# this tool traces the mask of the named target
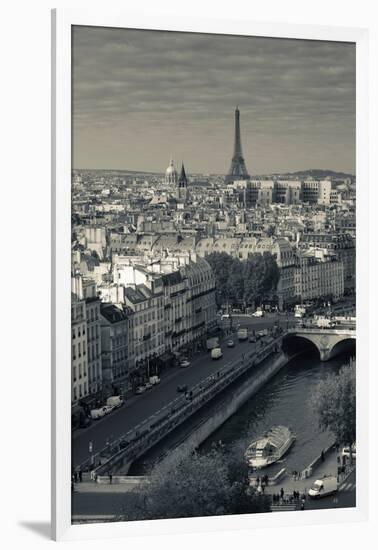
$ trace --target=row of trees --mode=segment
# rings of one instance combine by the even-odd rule
[[[248,306],[257,305],[261,302],[261,297],[275,290],[279,281],[280,273],[277,263],[273,255],[268,252],[251,254],[248,259],[243,261],[224,252],[215,252],[205,257],[213,269],[216,282],[216,294],[218,306],[226,303],[233,304],[238,304],[243,303]]]
[[[227,450],[221,445],[216,445],[206,454],[195,452],[188,455],[180,451],[175,452],[153,469],[148,482],[128,495],[128,499],[123,506],[120,520],[136,520],[178,518],[265,512],[270,510],[269,499],[262,495],[258,495],[249,485],[247,465],[243,459],[242,449],[237,447]]]
[[[348,364],[343,366],[337,374],[330,374],[316,386],[311,398],[313,409],[318,419],[319,426],[323,431],[328,430],[332,432],[338,445],[348,445],[352,456],[352,445],[356,440],[356,364],[354,359]]]

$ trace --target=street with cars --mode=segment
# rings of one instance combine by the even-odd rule
[[[147,388],[145,384],[139,394],[130,396],[123,405],[105,416],[95,421],[88,427],[75,431],[73,437],[73,464],[75,468],[90,457],[89,449],[95,453],[153,415],[157,415],[179,394],[183,394],[197,384],[229,363],[241,358],[242,354],[253,350],[257,343],[253,341],[239,342],[235,331],[221,340],[222,357],[218,360],[212,360],[210,352],[201,352],[186,360],[184,367],[180,364],[172,368],[162,376],[160,382]],[[251,334],[274,326],[278,320],[276,314],[262,318],[251,318],[241,317],[237,319],[239,323],[248,323]],[[229,347],[226,343],[232,341],[233,345]]]

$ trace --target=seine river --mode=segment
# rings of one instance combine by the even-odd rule
[[[284,467],[289,472],[302,470],[307,466],[329,445],[333,443],[333,434],[323,432],[319,429],[317,419],[310,406],[310,395],[317,383],[329,373],[337,373],[340,367],[350,360],[348,356],[340,356],[327,362],[321,363],[317,355],[305,354],[292,360],[271,380],[227,421],[202,444],[201,450],[209,449],[213,443],[221,441],[226,445],[239,444],[244,450],[251,441],[261,435],[271,427],[279,424],[291,427],[297,439],[294,444],[279,464],[271,467],[271,471],[263,470],[271,474]]]
[[[294,444],[280,462],[264,470],[269,476],[273,475],[284,466],[289,474],[295,470],[299,472],[305,468],[325,449],[334,442],[333,434],[319,430],[317,419],[310,406],[310,398],[312,391],[320,380],[330,373],[337,373],[341,366],[349,361],[349,355],[339,356],[327,362],[321,362],[317,354],[305,353],[293,359],[256,394],[252,397],[231,417],[200,446],[200,451],[205,452],[209,450],[214,443],[222,442],[225,446],[236,445],[242,454],[252,440],[262,435],[274,425],[284,425],[290,427],[296,436],[296,440]],[[139,475],[148,473],[161,452],[161,446],[134,463],[129,472],[130,475]]]

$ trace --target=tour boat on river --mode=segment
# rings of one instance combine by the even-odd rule
[[[283,426],[273,426],[268,432],[261,437],[253,441],[248,447],[245,453],[245,458],[249,465],[250,466],[256,469],[262,468],[274,463],[280,459],[288,450],[295,441],[295,437],[290,428]]]

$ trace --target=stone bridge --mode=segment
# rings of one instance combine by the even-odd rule
[[[356,336],[356,332],[355,328],[348,328],[344,329],[332,328],[327,329],[321,328],[306,328],[296,327],[288,329],[288,330],[284,338],[283,343],[288,342],[289,339],[298,338],[306,340],[315,345],[319,352],[321,361],[327,361],[351,345],[355,345]]]

